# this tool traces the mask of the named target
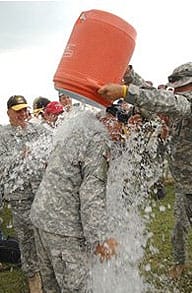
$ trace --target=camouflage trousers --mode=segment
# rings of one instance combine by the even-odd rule
[[[186,245],[187,238],[190,227],[191,229],[192,223],[192,194],[183,194],[180,189],[180,191],[176,190],[175,207],[175,226],[173,230],[172,240],[174,260],[176,264],[184,264],[186,261],[187,256]]]
[[[35,233],[36,245],[40,263],[40,268],[43,285],[43,289],[45,293],[86,293],[90,292],[87,287],[89,275],[89,265],[88,256],[84,239],[81,239],[53,234],[35,228]]]
[[[13,221],[14,229],[16,233],[19,243],[21,254],[22,269],[27,276],[27,277],[31,277],[32,276],[37,272],[39,272],[38,258],[37,255],[35,244],[33,225],[31,221],[29,216],[32,202],[32,200],[22,200],[18,201],[12,201],[10,202],[11,206]]]

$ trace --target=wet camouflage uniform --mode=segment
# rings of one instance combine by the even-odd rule
[[[172,175],[175,181],[176,197],[175,207],[176,223],[173,233],[172,242],[173,240],[174,256],[175,263],[182,264],[186,261],[185,248],[185,243],[187,234],[192,222],[192,187],[191,183],[192,161],[191,159],[192,155],[192,91],[188,91],[175,94],[169,91],[161,90],[140,88],[132,84],[130,84],[128,88],[128,92],[125,100],[130,103],[157,113],[164,113],[170,117],[170,130],[171,140],[170,144],[171,148],[171,154],[169,163]],[[176,88],[192,83],[192,62],[180,66],[174,70],[172,75],[169,78],[169,86]]]
[[[106,185],[108,165],[107,161],[110,142],[107,132],[103,125],[96,119],[95,114],[79,110],[79,113],[74,117],[69,114],[65,121],[64,126],[59,129],[57,134],[58,140],[54,149],[51,155],[47,169],[34,200],[31,211],[31,218],[33,223],[37,228],[36,234],[37,246],[40,259],[41,272],[45,293],[51,293],[56,292],[71,293],[79,292],[83,293],[88,292],[87,285],[89,270],[90,259],[89,257],[95,248],[98,241],[103,241],[106,236]]]
[[[149,111],[149,109],[134,105],[133,111],[133,115],[136,114],[140,114],[142,118],[143,124],[143,134],[146,139],[146,144],[150,147],[151,142],[155,139],[157,142],[158,147],[157,150],[157,154],[155,158],[157,161],[161,170],[157,179],[157,180],[153,186],[151,186],[150,190],[154,195],[156,199],[162,199],[165,195],[165,190],[163,182],[165,163],[167,139],[161,139],[161,135],[163,124],[163,122],[157,114],[153,112]],[[123,80],[124,84],[129,85],[130,83],[138,86],[144,88],[152,88],[152,83],[144,80],[138,73],[134,71],[133,67],[129,64],[129,70],[125,74]],[[150,159],[154,161],[154,157]]]
[[[1,162],[0,167],[0,171],[2,175],[0,181],[0,185],[3,190],[4,195],[4,199],[10,203],[12,212],[14,228],[18,238],[20,246],[22,263],[22,268],[28,277],[33,276],[35,272],[39,271],[38,261],[35,246],[34,234],[32,224],[29,215],[30,210],[33,199],[38,186],[39,186],[45,166],[45,162],[39,160],[35,160],[31,152],[31,163],[27,164],[27,163],[24,157],[24,152],[26,148],[30,147],[30,143],[34,142],[36,143],[40,136],[44,136],[45,132],[43,127],[29,123],[25,129],[8,125],[1,128],[0,133],[1,144],[0,145],[0,158]],[[33,163],[37,168],[37,173],[33,168]]]
[[[123,80],[124,84],[129,85],[130,83],[139,87],[146,88],[153,88],[152,85],[149,84],[149,82],[145,81],[139,74],[135,72],[131,65],[130,66],[129,64],[130,68],[129,72],[125,74]],[[133,105],[135,106],[134,109],[133,114],[140,114],[144,122],[149,121],[158,121],[159,123],[161,122],[160,117],[155,113],[148,110],[150,109],[140,107],[139,105]]]

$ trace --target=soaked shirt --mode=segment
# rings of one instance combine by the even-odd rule
[[[45,168],[45,162],[46,158],[43,158],[45,154],[44,150],[44,144],[46,149],[47,138],[50,137],[48,132],[41,125],[37,125],[30,123],[28,123],[27,127],[23,129],[21,127],[17,127],[10,125],[3,126],[0,130],[0,161],[1,159],[0,170],[1,175],[0,182],[0,186],[3,191],[5,199],[10,200],[21,200],[34,197],[31,191],[33,188],[33,182],[35,186],[38,180],[38,186]],[[41,154],[40,151],[40,145],[41,147]],[[41,161],[40,158],[40,153],[41,155]]]
[[[146,109],[152,112],[159,113],[163,113],[167,115],[170,119],[169,124],[171,141],[170,143],[171,149],[170,164],[170,168],[173,176],[178,184],[182,185],[187,192],[192,193],[191,183],[192,161],[191,162],[192,152],[192,111],[191,113],[192,92],[181,93],[179,94],[175,94],[169,91],[163,90],[157,90],[154,88],[148,89],[140,88],[132,84],[130,84],[128,89],[128,93],[125,99],[127,102]]]
[[[106,186],[108,166],[108,155],[110,148],[110,140],[107,132],[103,125],[98,120],[93,113],[87,111],[83,111],[74,116],[69,115],[64,124],[58,130],[54,149],[50,157],[47,169],[34,200],[31,211],[31,218],[34,225],[43,230],[51,233],[73,237],[85,238],[87,243],[91,245],[98,241],[104,240],[106,227]]]

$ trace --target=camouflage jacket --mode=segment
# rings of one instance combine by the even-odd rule
[[[64,125],[58,128],[56,136],[55,146],[51,154],[47,168],[44,176],[34,200],[31,211],[31,218],[34,225],[46,231],[57,234],[74,237],[80,237],[85,238],[88,244],[92,244],[104,238],[106,225],[106,186],[108,166],[108,154],[111,142],[109,138],[108,133],[104,127],[95,116],[95,114],[84,111],[74,116],[71,113],[66,119]]]
[[[4,126],[0,130],[0,158],[1,162],[0,167],[0,183],[1,189],[4,195],[5,199],[10,200],[21,200],[29,198],[34,197],[33,186],[39,185],[42,178],[45,167],[45,163],[47,159],[45,149],[47,149],[47,143],[51,141],[51,137],[49,132],[47,131],[40,125],[29,123],[25,129],[23,129],[20,127],[15,127],[9,124]]]
[[[141,88],[132,84],[130,84],[128,89],[128,93],[125,99],[128,103],[144,108],[152,112],[157,113],[162,113],[168,115],[170,120],[169,123],[171,141],[170,143],[171,149],[170,166],[173,176],[178,184],[185,186],[186,192],[192,192],[191,183],[191,179],[192,163],[191,159],[192,155],[192,113],[191,109],[192,105],[192,92],[188,92],[179,94],[175,94],[169,91],[163,90],[158,90],[154,88],[149,89]]]
[[[149,88],[154,88],[146,82],[138,73],[134,71],[133,67],[130,64],[130,71],[124,75],[124,84],[129,85],[130,83],[136,85],[136,86],[148,89]],[[135,113],[140,113],[143,119],[148,120],[146,121],[156,120],[160,121],[159,116],[158,118],[157,113],[152,113],[149,109],[143,108],[137,105],[137,108],[135,104]]]

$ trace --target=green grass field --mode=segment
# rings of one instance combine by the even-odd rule
[[[145,271],[145,267],[152,268],[143,274],[149,282],[149,283],[154,285],[155,291],[154,290],[150,293],[158,292],[159,293],[192,293],[192,266],[190,266],[192,262],[192,233],[189,235],[187,248],[189,256],[189,269],[181,276],[180,280],[174,281],[169,279],[168,273],[170,268],[173,264],[171,238],[172,229],[174,225],[174,217],[173,213],[174,199],[174,189],[172,185],[166,185],[166,197],[162,200],[154,201],[152,204],[153,208],[152,212],[153,218],[149,226],[149,231],[152,231],[153,235],[148,242],[148,246],[146,250],[145,258],[142,265],[142,271]]]
[[[147,293],[192,293],[192,267],[189,268],[182,276],[180,280],[172,282],[168,277],[168,269],[173,265],[170,239],[174,221],[173,215],[174,193],[172,185],[167,185],[166,189],[167,191],[166,197],[162,200],[152,201],[152,209],[151,216],[152,220],[150,223],[149,229],[153,234],[148,243],[148,245],[144,259],[141,265],[141,270],[145,277],[146,281],[153,285],[154,288]],[[0,293],[29,293],[28,289],[26,279],[22,273],[21,269],[4,263],[0,273]],[[0,216],[3,220],[2,228],[5,233],[10,235],[14,235],[14,228],[8,229],[10,221],[10,211],[7,207],[0,211]],[[190,234],[188,241],[188,248],[190,264],[192,263],[192,234]],[[136,292],[131,292],[127,291],[127,293],[134,293]],[[112,293],[118,293],[117,291]]]
[[[15,265],[7,264],[2,264],[2,267],[0,267],[0,293],[27,293],[29,292],[26,279],[20,268]],[[0,212],[0,216],[3,220],[3,222],[1,226],[3,231],[6,235],[14,236],[14,231],[13,227],[11,227],[12,222],[10,209],[6,206]]]

